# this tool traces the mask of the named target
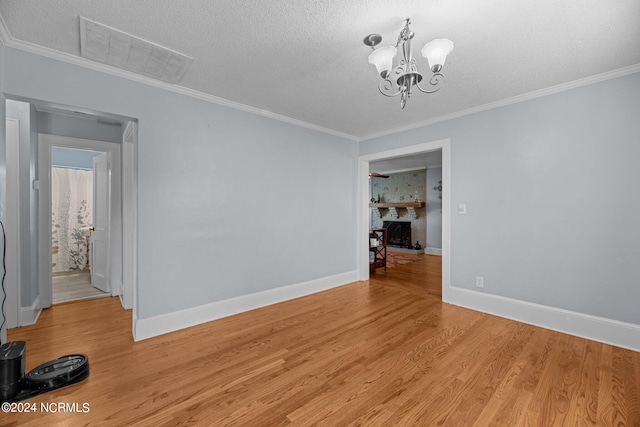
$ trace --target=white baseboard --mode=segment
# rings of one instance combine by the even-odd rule
[[[35,300],[31,306],[27,307],[20,307],[20,326],[27,326],[35,324],[42,310],[40,306],[40,298],[38,295]]]
[[[114,296],[123,295],[122,290],[123,292],[123,284],[121,280],[115,279],[116,280],[112,280],[110,284],[111,288],[111,295]]]
[[[640,325],[633,324],[586,314],[514,299],[456,287],[449,287],[449,303],[552,330],[635,351],[640,351]]]
[[[438,255],[442,256],[442,248],[437,248],[427,247],[423,250],[425,254]]]
[[[358,280],[358,271],[354,270],[349,272],[296,284],[232,298],[174,312],[148,318],[134,319],[134,340],[138,341],[204,323],[236,314],[315,293],[354,282]]]

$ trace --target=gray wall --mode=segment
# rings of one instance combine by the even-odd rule
[[[38,131],[40,133],[109,142],[121,143],[123,130],[120,124],[103,122],[88,118],[76,117],[63,114],[58,114],[40,111],[37,118]]]
[[[93,170],[93,158],[102,153],[96,151],[65,148],[59,147],[51,147],[51,156],[50,161],[52,167],[59,167],[64,168],[64,167]]]
[[[365,154],[446,138],[451,138],[451,285],[475,290],[475,275],[484,276],[484,292],[640,325],[640,261],[640,228],[638,220],[640,207],[640,74],[622,77],[439,123],[433,125],[361,142],[360,153]],[[468,215],[457,215],[457,205],[467,203]]]
[[[356,208],[355,201],[357,144],[347,140],[108,75],[91,70],[5,47],[4,94],[94,110],[138,119],[138,316],[146,318],[225,299],[356,270]]]

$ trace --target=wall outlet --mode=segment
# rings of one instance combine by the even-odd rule
[[[481,288],[485,287],[484,286],[484,278],[480,276],[476,276],[476,287]]]
[[[466,215],[467,213],[467,205],[465,204],[459,204],[458,209],[458,213],[461,215]]]

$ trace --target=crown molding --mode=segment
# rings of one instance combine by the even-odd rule
[[[0,41],[5,46],[74,65],[155,87],[215,104],[261,116],[345,139],[352,141],[359,142],[360,138],[355,136],[313,124],[265,110],[260,109],[174,84],[167,83],[134,73],[89,60],[78,56],[46,48],[35,44],[12,38],[4,21],[0,14]]]
[[[557,93],[608,80],[640,72],[640,64],[634,65],[592,76],[535,91],[475,107],[450,114],[388,130],[362,137],[359,141],[364,141],[389,135],[419,128],[481,112],[514,104]]]
[[[640,72],[640,63],[630,66],[535,91],[430,119],[360,137],[313,124],[296,119],[229,100],[173,84],[163,82],[66,53],[57,51],[27,42],[12,38],[1,14],[0,16],[0,43],[6,46],[38,55],[134,81],[215,104],[254,114],[352,141],[359,142],[373,139],[419,128],[481,112],[514,104],[592,84]]]
[[[11,37],[5,22],[1,14],[0,15],[0,41],[3,45],[7,45],[8,42],[12,40],[12,37]]]

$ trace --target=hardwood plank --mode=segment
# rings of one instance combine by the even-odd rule
[[[544,426],[561,425],[640,426],[640,354],[442,303],[440,257],[425,255],[423,260],[377,272],[369,280],[241,314],[136,343],[131,339],[131,313],[122,310],[117,297],[63,304],[43,312],[36,325],[9,330],[9,340],[27,340],[27,369],[67,353],[88,354],[92,373],[86,381],[28,400],[37,403],[90,403],[89,413],[7,413],[0,418],[0,426],[81,425],[175,426],[194,425],[304,426],[309,425],[344,426],[414,425],[475,426]]]
[[[491,398],[474,424],[479,426],[484,425],[500,426],[535,425],[535,423],[526,422],[527,418],[527,410],[531,403],[535,389],[540,379],[541,373],[545,368],[549,350],[548,337],[536,329],[517,360],[512,366],[504,380]]]

